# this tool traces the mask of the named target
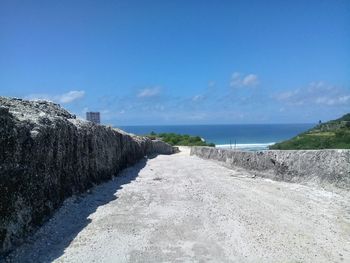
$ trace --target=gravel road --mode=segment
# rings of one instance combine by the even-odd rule
[[[13,262],[183,262],[350,262],[350,196],[348,192],[332,192],[313,187],[256,178],[244,170],[230,170],[214,162],[200,159],[190,155],[186,149],[180,153],[168,156],[160,155],[155,158],[142,161],[138,164],[123,171],[121,175],[110,182],[97,186],[85,195],[68,199],[54,217],[23,245],[11,254],[6,260]]]

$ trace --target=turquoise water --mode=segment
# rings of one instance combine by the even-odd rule
[[[157,133],[170,132],[182,134],[197,135],[203,138],[208,142],[213,142],[219,147],[230,147],[238,149],[255,150],[260,150],[267,149],[268,145],[291,138],[300,133],[313,127],[316,124],[245,124],[243,125],[239,124],[233,125],[186,125],[160,126],[126,126],[118,127],[126,131],[139,135],[143,135],[151,133],[153,131]]]

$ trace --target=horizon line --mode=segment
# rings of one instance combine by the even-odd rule
[[[174,126],[212,126],[216,125],[220,126],[229,125],[284,125],[303,124],[316,124],[318,123],[313,123],[309,122],[311,123],[230,123],[212,124],[133,124],[119,125],[119,127],[132,126]],[[111,125],[109,124],[103,124],[106,125]],[[116,126],[114,123],[113,126]]]

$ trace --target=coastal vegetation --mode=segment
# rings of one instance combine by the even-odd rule
[[[338,119],[323,123],[319,123],[318,125],[311,129],[305,132],[300,134],[293,138],[273,145],[268,148],[273,149],[283,150],[306,149],[350,149],[350,113],[349,113]]]
[[[199,136],[192,136],[184,134],[166,133],[160,133],[158,134],[154,132],[149,133],[151,134],[145,136],[151,139],[159,139],[171,145],[184,146],[206,146],[215,147],[215,143],[208,143],[203,139]]]

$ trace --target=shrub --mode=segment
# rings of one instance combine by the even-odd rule
[[[191,136],[186,134],[184,135],[172,133],[164,133],[156,134],[155,132],[151,132],[150,134],[146,136],[152,139],[156,138],[159,139],[163,140],[163,141],[172,145],[185,146],[206,146],[215,147],[215,143],[208,143],[202,140],[203,139],[199,136]]]

